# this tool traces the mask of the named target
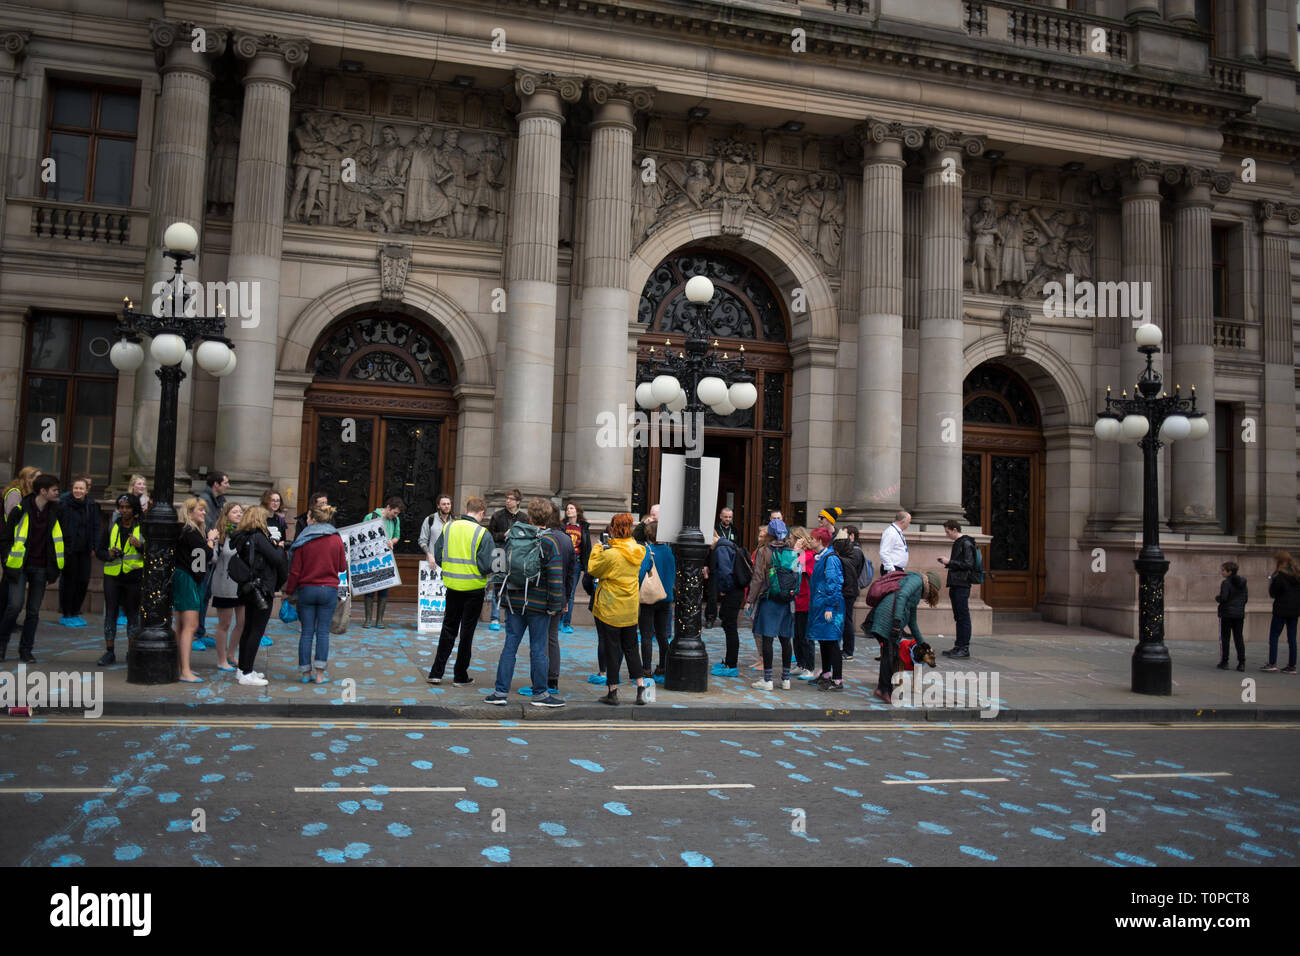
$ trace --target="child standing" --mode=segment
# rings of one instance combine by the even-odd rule
[[[1221,565],[1222,581],[1220,591],[1216,598],[1220,623],[1220,660],[1217,669],[1227,669],[1229,662],[1229,635],[1234,639],[1238,660],[1237,671],[1245,671],[1244,639],[1243,632],[1245,609],[1247,601],[1247,583],[1238,573],[1238,564],[1230,561]]]

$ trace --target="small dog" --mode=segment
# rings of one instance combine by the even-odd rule
[[[893,667],[894,672],[902,670],[913,671],[917,662],[931,668],[937,668],[935,653],[931,645],[925,642],[919,642],[911,638],[903,638],[894,650]],[[881,645],[882,655],[886,650],[886,642],[877,639]]]

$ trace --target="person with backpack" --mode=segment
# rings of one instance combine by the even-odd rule
[[[801,572],[799,590],[795,598],[792,648],[796,666],[792,670],[792,675],[805,680],[813,679],[816,675],[816,646],[807,636],[808,612],[810,596],[809,584],[815,556],[808,530],[800,525],[789,529],[789,536],[795,550],[797,566]]]
[[[558,684],[561,662],[561,651],[559,638],[562,616],[571,614],[573,594],[576,588],[579,574],[579,557],[572,540],[565,530],[559,511],[553,509],[546,532],[554,540],[561,559],[564,605],[562,614],[549,616],[547,651],[548,666],[547,681],[549,695],[558,696]],[[532,696],[531,688],[520,688],[519,692],[525,696]]]
[[[613,515],[601,543],[593,545],[588,571],[597,582],[592,611],[598,634],[604,648],[606,695],[598,700],[609,705],[618,705],[618,688],[622,658],[626,657],[630,676],[637,685],[636,704],[646,704],[645,687],[653,679],[644,674],[637,643],[640,586],[647,570],[646,549],[632,538],[633,516],[627,512]]]
[[[436,566],[434,551],[434,545],[446,527],[453,519],[451,515],[453,504],[451,496],[443,493],[437,499],[435,512],[425,518],[422,523],[418,538],[420,550],[426,555],[431,566]]]
[[[705,603],[705,617],[703,628],[708,629],[718,627],[719,590],[711,569],[707,564],[704,570]],[[736,530],[733,524],[734,512],[732,508],[724,506],[720,511],[718,520],[714,530],[715,535],[734,543],[737,539]]]
[[[952,518],[944,522],[945,535],[953,542],[949,558],[939,557],[938,562],[947,568],[947,586],[949,590],[956,631],[955,647],[942,652],[943,656],[954,658],[968,658],[972,629],[969,607],[969,600],[972,586],[982,583],[984,578],[982,559],[973,537],[961,533],[962,525]]]
[[[720,621],[725,634],[725,652],[723,660],[714,666],[711,671],[714,676],[725,677],[738,677],[738,654],[739,648],[738,617],[748,587],[752,578],[753,568],[748,554],[731,539],[715,533],[709,560],[710,577],[717,583]]]
[[[1297,622],[1300,617],[1300,569],[1288,552],[1280,550],[1273,555],[1275,569],[1269,580],[1269,596],[1274,599],[1269,630],[1269,650],[1268,663],[1260,669],[1266,672],[1277,672],[1278,643],[1282,630],[1286,628],[1289,651],[1289,661],[1283,672],[1292,675],[1296,674],[1297,654]]]
[[[794,625],[794,603],[801,586],[801,563],[788,538],[789,532],[782,519],[774,519],[767,525],[768,543],[760,549],[755,559],[754,576],[757,586],[750,588],[750,606],[753,610],[753,629],[755,637],[761,642],[762,678],[752,683],[753,688],[769,691],[773,689],[773,638],[780,639],[782,651],[782,689],[789,689]]]
[[[58,480],[56,475],[42,474],[32,481],[32,492],[24,497],[0,525],[0,555],[4,555],[4,582],[8,592],[6,608],[0,623],[0,661],[4,658],[5,649],[25,603],[26,609],[19,645],[19,659],[26,664],[36,663],[33,650],[41,603],[47,586],[57,581],[65,563],[64,541],[60,520]]]
[[[892,704],[893,677],[903,629],[907,628],[915,645],[925,644],[917,622],[916,612],[922,598],[933,608],[937,606],[940,593],[940,576],[936,571],[920,572],[895,571],[881,575],[868,590],[867,603],[874,609],[862,626],[882,644],[882,650],[876,696],[885,702]]]
[[[467,498],[463,516],[450,522],[432,544],[434,562],[441,568],[446,592],[446,603],[438,647],[427,679],[430,684],[441,684],[449,657],[459,635],[459,647],[453,670],[453,685],[466,687],[474,682],[468,671],[472,656],[472,645],[496,551],[494,539],[481,523],[486,509],[486,501],[477,495]]]
[[[843,575],[842,595],[845,603],[841,652],[843,661],[853,661],[855,648],[854,607],[861,590],[860,579],[865,570],[866,558],[858,543],[858,528],[853,525],[846,525],[836,532],[832,546],[842,565]]]
[[[533,706],[553,708],[565,706],[565,701],[548,691],[548,634],[550,619],[563,611],[565,601],[562,559],[556,541],[545,531],[554,507],[547,498],[535,497],[528,502],[526,519],[513,522],[507,533],[505,547],[505,576],[498,599],[506,608],[506,633],[497,667],[494,692],[483,699],[487,704],[506,705],[515,668],[517,651],[526,629],[529,635],[530,673]]]
[[[274,595],[285,585],[288,575],[288,561],[284,551],[273,544],[267,532],[267,510],[259,506],[247,507],[237,530],[230,540],[234,553],[228,566],[228,572],[238,585],[238,595],[244,607],[244,625],[240,634],[237,681],[242,685],[266,686],[268,682],[264,675],[254,670],[255,659],[270,617]]]
[[[646,555],[640,577],[644,577],[653,567],[667,596],[653,603],[641,603],[639,611],[639,629],[641,637],[641,658],[643,669],[657,683],[663,683],[666,678],[666,661],[669,638],[669,622],[673,607],[676,566],[675,556],[669,545],[657,543],[657,520],[648,520],[643,526],[645,538]],[[656,641],[659,649],[659,665],[652,669]]]
[[[824,525],[810,532],[814,562],[810,585],[808,637],[820,647],[822,664],[815,686],[824,691],[843,692],[843,683],[841,643],[844,631],[844,616],[845,602],[843,590],[847,577],[845,565],[831,545],[833,531]]]
[[[492,535],[497,549],[504,553],[508,532],[513,525],[526,515],[520,510],[523,495],[516,487],[507,493],[505,507],[494,513],[489,524],[489,531]],[[491,610],[488,630],[497,631],[501,630],[499,602],[499,581],[497,585],[490,589]]]
[[[400,517],[404,510],[404,502],[400,497],[394,496],[388,499],[383,508],[378,508],[368,514],[364,520],[381,520],[390,547],[395,550],[400,540]],[[364,594],[364,619],[362,628],[386,629],[384,618],[389,588]],[[374,556],[382,554],[384,550],[375,543]],[[372,609],[375,615],[372,626]]]
[[[1217,669],[1227,669],[1229,665],[1229,648],[1230,638],[1235,640],[1238,662],[1236,671],[1245,671],[1245,654],[1243,633],[1245,610],[1248,598],[1247,581],[1238,574],[1238,565],[1230,560],[1221,565],[1222,583],[1217,598],[1220,627],[1220,659]]]

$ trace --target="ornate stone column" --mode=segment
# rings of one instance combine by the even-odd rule
[[[1127,6],[1126,19],[1131,20],[1142,18],[1160,19],[1160,0],[1127,0]]]
[[[903,145],[918,150],[924,143],[924,129],[870,119],[856,130],[863,145],[862,226],[860,249],[861,288],[858,321],[857,394],[852,506],[854,517],[874,524],[892,521],[901,500],[903,333]]]
[[[26,31],[1,31],[0,36],[0,224],[5,221],[7,187],[10,182],[10,166],[13,155],[11,148],[15,81],[19,72],[19,65],[31,34]],[[3,229],[0,229],[0,247],[3,247]],[[0,457],[4,456],[0,449]]]
[[[963,155],[978,156],[983,152],[985,139],[940,129],[927,130],[928,149],[923,190],[921,313],[918,355],[918,398],[916,452],[917,494],[913,509],[916,522],[937,525],[948,518],[962,520],[961,483],[963,376],[962,266],[963,262],[962,208]]]
[[[520,100],[507,263],[507,305],[500,428],[497,452],[497,484],[500,489],[518,487],[526,494],[552,495],[552,477],[557,257],[559,212],[561,128],[564,122],[563,103],[579,100],[583,78],[545,73],[518,72],[515,79],[515,91]]]
[[[628,383],[629,317],[631,312],[628,288],[631,233],[634,114],[649,109],[653,102],[653,90],[592,80],[587,91],[593,109],[582,249],[583,263],[579,360],[581,372],[576,431],[577,484],[572,495],[583,501],[585,511],[614,513],[625,509],[628,495],[625,479],[626,449],[617,445],[599,447],[597,418],[603,411],[617,416],[619,404],[632,404]]]
[[[1177,441],[1168,446],[1172,470],[1171,528],[1186,533],[1214,534],[1220,529],[1215,516],[1214,368],[1213,313],[1211,278],[1211,182],[1223,194],[1230,188],[1228,175],[1216,176],[1211,170],[1192,167],[1165,169],[1165,181],[1180,185],[1174,211],[1173,306],[1169,332],[1172,343],[1173,380],[1165,384],[1178,386],[1185,395],[1195,385],[1198,408],[1205,412],[1212,429],[1206,439]]]
[[[1300,223],[1300,206],[1283,207],[1271,202],[1258,202],[1255,213],[1261,225],[1262,254],[1261,258],[1264,379],[1262,420],[1259,435],[1263,445],[1262,476],[1257,540],[1262,543],[1295,544],[1300,536],[1297,526],[1295,353],[1292,322],[1289,241],[1291,231]]]
[[[1170,22],[1196,23],[1195,4],[1194,0],[1165,0],[1165,19]]]
[[[1160,209],[1161,198],[1159,188],[1161,170],[1158,163],[1136,159],[1116,171],[1122,186],[1121,213],[1122,281],[1140,283],[1143,299],[1148,304],[1152,321],[1157,322],[1162,314],[1162,263]],[[1114,530],[1130,533],[1140,532],[1142,527],[1142,454],[1136,443],[1124,441],[1120,443],[1119,465],[1120,472],[1118,513],[1112,526]],[[1134,343],[1132,319],[1121,318],[1119,328],[1120,380],[1115,389],[1132,391],[1146,362]]]
[[[254,494],[266,489],[270,476],[283,221],[285,206],[291,95],[294,72],[307,61],[309,40],[239,32],[232,37],[236,56],[247,63],[228,274],[229,282],[255,284],[260,308],[252,318],[230,317],[226,334],[235,342],[238,356],[236,371],[220,380],[215,467],[228,472],[235,494]]]
[[[152,20],[149,35],[163,83],[157,109],[156,135],[151,172],[151,207],[148,227],[144,282],[140,300],[142,310],[152,308],[157,283],[169,283],[174,273],[174,264],[163,256],[163,236],[169,225],[182,220],[199,231],[201,257],[205,178],[209,135],[208,119],[213,60],[226,51],[227,30],[210,24]],[[136,375],[130,465],[151,479],[154,473],[161,384],[156,374],[159,365],[146,354],[146,360]],[[184,475],[188,467],[193,374],[182,380],[178,401],[175,474]],[[200,259],[185,263],[187,279],[198,279]],[[195,50],[197,30],[203,30],[200,52]]]
[[[1237,52],[1237,57],[1245,59],[1257,59],[1257,37],[1258,33],[1257,20],[1257,0],[1236,0]]]
[[[16,447],[20,402],[19,398],[26,309],[0,309],[0,362],[0,468],[12,476],[22,466],[19,460],[21,452]],[[26,31],[0,31],[0,224],[5,221],[6,197],[13,154],[11,148],[15,78],[30,35]],[[3,229],[0,229],[0,247],[3,247]]]

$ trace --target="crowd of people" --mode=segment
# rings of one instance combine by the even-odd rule
[[[605,688],[600,702],[617,706],[624,662],[639,704],[651,703],[666,674],[673,624],[677,570],[674,550],[660,539],[657,504],[639,522],[629,513],[615,514],[597,542],[578,502],[568,501],[560,512],[549,499],[511,490],[489,520],[485,499],[471,495],[457,518],[450,495],[441,495],[420,528],[418,546],[446,587],[445,613],[428,683],[441,684],[454,650],[452,685],[469,686],[474,634],[484,603],[490,604],[489,630],[505,632],[488,704],[505,704],[525,633],[529,640],[530,681],[518,691],[538,707],[564,707],[559,691],[561,633],[573,633],[572,616],[579,586],[586,592],[597,635],[597,671],[586,679]],[[916,621],[920,601],[936,607],[943,585],[948,588],[957,636],[946,657],[970,657],[970,591],[985,579],[979,547],[955,519],[943,523],[952,553],[937,560],[948,574],[909,569],[909,512],[900,511],[882,533],[874,562],[862,549],[861,531],[834,506],[819,511],[817,528],[788,527],[781,512],[771,511],[752,552],[743,549],[730,507],[720,510],[705,568],[702,628],[723,630],[723,651],[712,675],[738,679],[741,611],[752,621],[757,690],[789,690],[795,678],[828,693],[844,691],[844,662],[854,660],[857,630],[878,642],[880,669],[875,693],[888,701],[895,669],[911,667],[926,644]],[[270,488],[255,506],[227,500],[228,476],[213,470],[201,492],[180,507],[172,587],[180,682],[203,683],[194,666],[194,651],[216,648],[216,670],[234,674],[240,685],[267,686],[265,674],[255,669],[277,592],[293,603],[300,624],[299,667],[303,683],[327,683],[331,624],[348,590],[348,558],[326,494],[313,492],[290,530],[282,494]],[[5,581],[0,590],[0,661],[23,613],[18,659],[33,664],[39,612],[47,587],[59,583],[59,624],[79,628],[96,558],[102,565],[104,652],[97,664],[114,666],[119,628],[131,639],[140,631],[149,498],[144,477],[132,474],[105,521],[88,477],[78,477],[61,496],[57,477],[27,466],[4,488],[0,546]],[[1300,570],[1290,553],[1277,551],[1267,585],[1272,604],[1265,672],[1296,673]],[[1235,647],[1238,671],[1246,669],[1243,629],[1249,589],[1235,562],[1222,564],[1218,606],[1221,669],[1227,669]],[[398,545],[404,502],[395,496],[365,518],[381,522],[390,547]],[[363,627],[385,628],[386,590],[365,594]],[[862,592],[869,592],[866,617],[859,629],[854,619]],[[1279,639],[1287,632],[1288,664],[1278,668]],[[216,610],[215,637],[204,632],[208,605]]]

